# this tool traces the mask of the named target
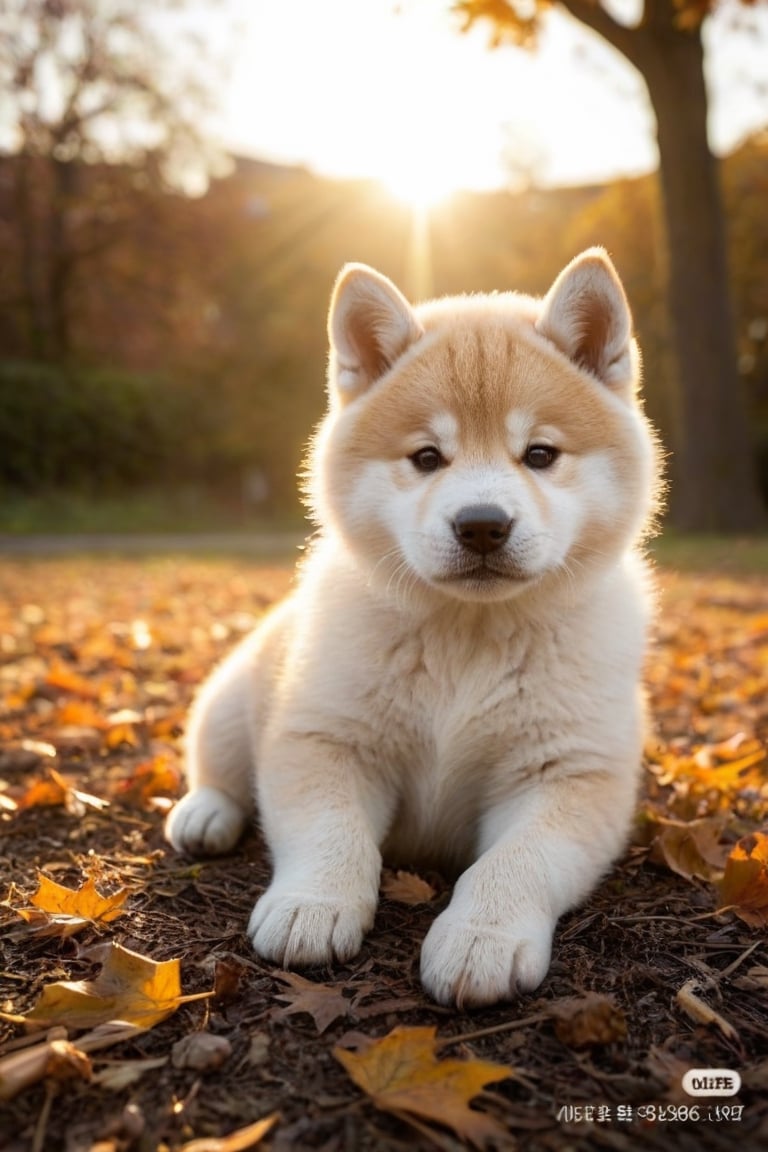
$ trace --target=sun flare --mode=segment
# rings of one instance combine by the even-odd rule
[[[426,211],[436,207],[447,200],[459,190],[459,184],[450,175],[437,169],[430,170],[403,166],[399,170],[388,173],[381,177],[379,181],[392,197],[414,210]]]

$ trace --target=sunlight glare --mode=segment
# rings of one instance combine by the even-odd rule
[[[446,201],[460,189],[458,183],[447,174],[436,168],[431,170],[417,167],[404,166],[399,170],[380,178],[380,182],[391,196],[411,209],[423,211],[434,208]]]

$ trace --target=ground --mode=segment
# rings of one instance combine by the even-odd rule
[[[163,813],[180,790],[181,739],[190,695],[212,664],[289,584],[290,566],[264,567],[252,559],[102,558],[5,560],[0,573],[0,922],[0,1077],[43,1043],[23,1022],[47,984],[96,976],[110,941],[156,962],[180,958],[182,992],[215,994],[183,1002],[128,1039],[85,1055],[75,1050],[87,1024],[69,1020],[66,1068],[50,1065],[0,1104],[0,1148],[13,1152],[151,1152],[161,1148],[224,1152],[255,1146],[256,1134],[215,1142],[277,1112],[279,1117],[257,1146],[277,1152],[300,1149],[346,1152],[487,1148],[558,1152],[633,1148],[711,1150],[756,1147],[768,1138],[768,875],[762,838],[768,807],[763,743],[768,732],[768,596],[756,575],[662,572],[662,611],[647,669],[655,733],[649,741],[646,781],[632,845],[586,905],[561,920],[550,975],[536,992],[514,1003],[469,1013],[439,1008],[423,995],[418,980],[419,943],[451,892],[441,876],[388,875],[375,927],[354,962],[308,973],[310,988],[254,956],[244,932],[251,906],[269,878],[269,862],[255,830],[231,857],[201,864],[176,856],[162,840]],[[356,1086],[339,1058],[401,1028],[435,1027],[440,1068],[430,1091],[435,1101],[450,1062],[506,1064],[510,1076],[467,1093],[487,1130],[435,1113]],[[93,877],[101,893],[123,893],[114,919],[87,914],[76,932],[70,918],[27,911],[42,874],[74,890]],[[688,1068],[735,1069],[743,1080],[738,1096],[695,1099],[682,1092],[681,1077]],[[178,1044],[202,1035],[212,1048],[190,1064]],[[423,1075],[417,1061],[409,1085]]]

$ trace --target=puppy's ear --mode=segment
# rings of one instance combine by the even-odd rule
[[[349,264],[343,268],[335,284],[329,312],[328,327],[331,354],[329,370],[329,385],[343,398],[358,394],[384,374],[404,351],[423,334],[423,330],[407,300],[389,279],[364,264]]]
[[[608,385],[635,385],[639,370],[637,349],[631,333],[632,319],[623,287],[613,264],[602,248],[591,248],[575,258],[559,275],[544,299],[541,314],[536,324],[537,329],[580,367],[586,370]]]

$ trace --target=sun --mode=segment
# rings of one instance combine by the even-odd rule
[[[392,197],[416,211],[427,211],[436,207],[448,200],[460,189],[460,184],[452,174],[437,167],[429,167],[421,165],[403,164],[379,177],[379,181]]]

